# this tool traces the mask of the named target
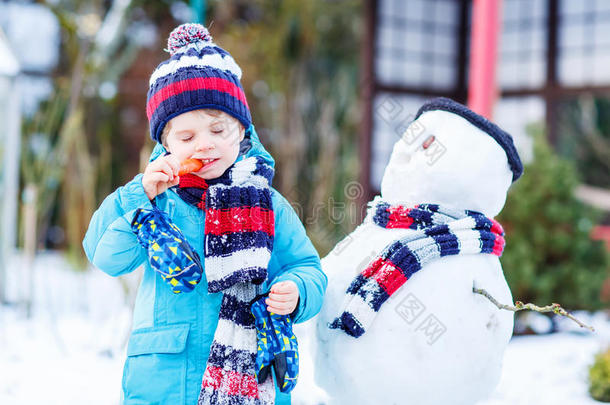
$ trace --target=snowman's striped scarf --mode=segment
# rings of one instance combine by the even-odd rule
[[[360,337],[370,326],[383,303],[407,281],[411,276],[433,260],[448,255],[485,253],[501,256],[505,243],[503,229],[499,223],[478,212],[469,210],[456,210],[433,204],[421,204],[411,208],[399,205],[390,205],[377,198],[372,203],[369,213],[374,223],[385,228],[401,228],[417,230],[407,236],[391,243],[355,278],[347,290],[342,313],[328,326],[333,329],[341,329],[353,337]]]

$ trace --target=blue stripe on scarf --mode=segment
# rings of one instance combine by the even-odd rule
[[[481,239],[481,249],[482,253],[491,253],[493,250],[495,243],[496,239],[496,235],[492,232],[486,231],[480,231]]]
[[[490,230],[493,225],[491,221],[482,214],[477,212],[474,212],[470,211],[470,215],[475,221],[475,229],[481,229]]]
[[[178,193],[182,200],[194,206],[196,206],[202,200],[204,193],[205,195],[205,190],[198,188],[193,187],[185,188],[180,189],[177,185],[175,188],[176,192]]]
[[[208,360],[208,364],[217,367],[224,367],[228,362],[233,365],[232,370],[242,373],[248,372],[255,368],[256,354],[226,346],[219,343],[214,343],[211,348]]]
[[[208,257],[225,255],[228,253],[255,248],[266,248],[271,251],[273,247],[273,240],[267,232],[263,231],[254,231],[252,232],[237,232],[220,235],[206,234],[205,256]]]
[[[417,208],[411,209],[409,216],[415,220],[412,226],[409,227],[412,229],[421,229],[425,227],[430,226],[433,222],[433,216],[439,209],[438,205],[432,204],[422,204]]]
[[[433,238],[439,247],[441,257],[454,254],[458,254],[460,250],[458,241],[456,236],[452,233],[450,233],[449,226],[445,224],[443,225],[438,225],[431,228],[426,228],[424,232],[430,237]]]
[[[408,280],[413,274],[421,269],[421,265],[419,261],[412,251],[405,245],[401,244],[399,241],[395,241],[392,246],[393,250],[392,254],[388,258],[396,267],[400,269],[402,273]]]
[[[273,168],[262,161],[257,161],[256,165],[256,169],[254,170],[254,174],[262,176],[266,178],[270,178],[273,177],[274,173],[274,169]]]
[[[361,274],[358,274],[354,280],[352,282],[348,288],[347,291],[348,294],[356,294],[357,292],[369,279]]]
[[[388,210],[387,210],[390,206],[386,203],[380,203],[376,208],[376,212],[374,217],[376,224],[385,228],[389,222],[389,218],[390,214]]]
[[[369,305],[373,310],[378,311],[383,303],[389,299],[389,294],[380,286],[372,290],[363,289],[358,291],[357,294],[363,298]],[[371,279],[371,281],[377,285],[375,281]]]
[[[219,319],[223,319],[234,322],[239,325],[246,328],[254,328],[254,318],[250,309],[234,296],[226,293],[223,296],[223,304],[220,309],[219,315]]]
[[[481,237],[481,253],[491,253],[495,244],[496,234],[490,231],[493,224],[490,220],[481,213],[469,211],[469,214],[474,218],[476,223],[475,228],[478,229]]]
[[[332,329],[336,329],[340,328],[344,330],[348,334],[356,338],[362,336],[365,332],[365,330],[351,313],[343,312],[340,317],[334,320],[329,326]]]
[[[230,187],[217,189],[210,192],[210,195],[206,202],[210,204],[206,208],[217,209],[240,208],[255,206],[265,209],[272,209],[272,202],[271,195],[268,191],[252,186],[247,186],[245,187]]]
[[[239,273],[234,273],[228,276],[218,280],[213,280],[208,282],[208,292],[213,293],[219,292],[231,287],[238,283],[242,283],[261,284],[265,281],[268,269],[260,267],[243,268]]]
[[[240,208],[258,207],[269,210],[272,209],[272,205],[271,194],[253,186],[248,187],[232,187],[215,190],[214,195],[210,195],[209,204],[206,208],[217,209]]]

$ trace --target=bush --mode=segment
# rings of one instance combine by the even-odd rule
[[[608,276],[610,268],[610,257],[602,242],[591,240],[590,233],[602,214],[574,197],[574,189],[580,183],[573,163],[557,156],[549,146],[540,128],[532,128],[534,147],[534,160],[524,168],[524,176],[512,186],[507,197],[506,207],[498,217],[506,232],[506,247],[501,260],[508,281],[515,299],[545,305],[556,301],[567,309],[597,310],[603,306],[600,295],[603,282]]]
[[[599,353],[595,356],[595,360],[589,371],[589,392],[595,400],[605,402],[610,402],[610,348],[609,348]]]

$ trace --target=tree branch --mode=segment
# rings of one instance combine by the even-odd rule
[[[558,304],[556,302],[542,308],[530,303],[525,304],[520,301],[516,301],[515,306],[501,304],[484,289],[480,289],[473,286],[473,292],[484,296],[500,309],[504,309],[515,312],[527,309],[541,313],[552,312],[558,315],[565,316],[577,323],[580,327],[585,328],[593,332],[596,330],[594,328],[583,323],[569,313]]]

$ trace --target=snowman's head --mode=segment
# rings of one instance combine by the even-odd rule
[[[468,209],[481,212],[490,217],[496,216],[504,206],[508,189],[512,183],[522,174],[523,168],[510,136],[494,124],[460,104],[448,99],[442,98],[430,101],[422,106],[415,119],[395,145],[383,177],[381,187],[382,198],[389,203],[412,205],[423,203],[441,204],[457,209]]]

